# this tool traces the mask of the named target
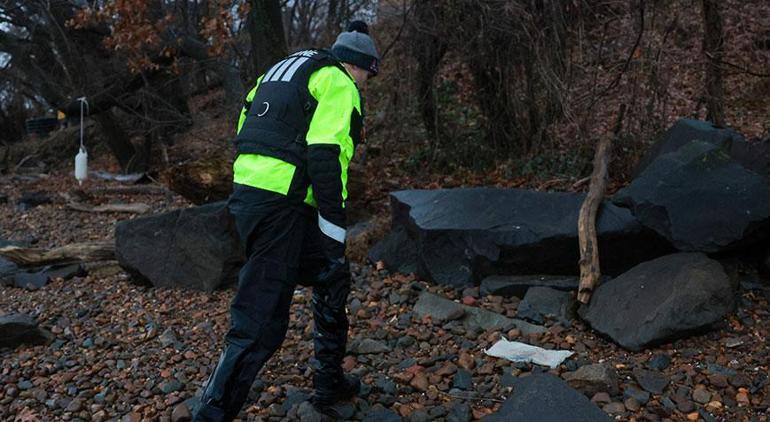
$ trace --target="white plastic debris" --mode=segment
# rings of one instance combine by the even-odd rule
[[[88,171],[88,156],[85,148],[81,148],[75,158],[75,178],[82,186],[82,182],[87,179]]]
[[[556,368],[566,359],[571,356],[574,352],[566,350],[549,350],[519,342],[509,341],[503,338],[493,345],[493,346],[484,352],[488,355],[495,357],[504,358],[514,362],[531,362],[540,365],[548,366],[551,368]]]

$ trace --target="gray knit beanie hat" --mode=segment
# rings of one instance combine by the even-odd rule
[[[362,21],[353,21],[349,25],[346,31],[339,34],[331,49],[333,53],[340,61],[352,64],[368,71],[375,75],[378,73],[380,59],[373,41],[368,34],[368,26]]]

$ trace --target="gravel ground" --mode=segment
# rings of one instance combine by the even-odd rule
[[[604,362],[618,374],[619,390],[615,395],[595,394],[592,400],[618,420],[682,420],[767,421],[770,404],[770,349],[770,309],[767,290],[742,290],[738,311],[707,333],[637,353],[628,352],[597,336],[578,320],[565,327],[548,321],[546,334],[524,337],[518,332],[469,332],[457,324],[434,324],[411,313],[420,291],[425,290],[514,317],[519,300],[496,297],[478,298],[478,288],[461,292],[437,288],[407,275],[390,274],[371,265],[353,265],[355,287],[349,303],[352,344],[367,338],[365,353],[347,356],[345,368],[363,377],[363,397],[340,409],[347,418],[359,420],[392,412],[408,420],[471,420],[495,411],[510,392],[506,379],[548,369],[489,357],[482,352],[502,336],[542,347],[574,350],[576,354],[552,373],[560,375],[584,365]],[[195,395],[216,361],[227,326],[231,290],[207,293],[140,286],[111,262],[92,266],[88,276],[54,281],[37,292],[0,286],[0,315],[15,312],[29,313],[56,336],[51,345],[0,350],[0,420],[10,420],[23,415],[29,420],[184,420],[184,401]],[[69,210],[59,192],[73,193],[78,187],[62,174],[45,179],[29,180],[2,176],[0,184],[8,202],[0,205],[0,237],[50,248],[73,242],[112,239],[115,221],[129,216],[111,213],[91,214]],[[312,356],[310,292],[302,288],[295,293],[289,332],[283,347],[264,368],[241,415],[244,420],[294,420],[309,417],[307,406],[301,405],[310,392]],[[173,194],[92,196],[90,202],[145,202],[157,213],[189,204]],[[669,383],[663,394],[653,394],[645,404],[628,398],[637,384],[634,370],[656,368]],[[55,201],[21,212],[16,204],[23,192],[48,191]],[[85,192],[117,182],[89,181]]]

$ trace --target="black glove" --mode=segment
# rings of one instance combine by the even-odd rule
[[[321,270],[317,277],[317,286],[332,286],[339,283],[339,282],[350,278],[349,264],[346,258],[343,257],[335,260],[328,260],[325,266]]]

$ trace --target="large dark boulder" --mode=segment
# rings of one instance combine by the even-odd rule
[[[392,234],[382,241],[388,247],[375,246],[376,260],[382,260],[391,271],[413,266],[420,276],[441,284],[456,286],[465,286],[477,283],[486,276],[496,274],[577,274],[579,256],[577,234],[578,213],[585,195],[574,193],[550,193],[511,189],[483,188],[399,191],[391,194],[392,216]],[[598,223],[599,248],[602,252],[602,271],[608,274],[618,274],[639,263],[668,252],[670,248],[665,241],[650,230],[645,228],[625,209],[605,203],[600,211]]]
[[[770,168],[770,140],[751,142],[746,140],[743,136],[731,129],[716,127],[712,123],[693,119],[680,119],[670,128],[666,131],[656,143],[652,145],[637,165],[634,173],[637,177],[654,161],[661,156],[675,151],[694,140],[700,140],[717,146],[742,165],[747,168],[766,177]]]
[[[202,206],[183,209],[143,218],[118,222],[116,229],[116,256],[121,266],[136,278],[146,281],[157,287],[178,287],[208,291],[212,291],[236,280],[239,267],[243,258],[233,221],[224,202],[219,202]]]
[[[639,265],[611,281],[602,284],[594,291],[589,306],[580,308],[580,314],[595,330],[608,336],[627,350],[638,351],[648,346],[679,338],[701,330],[722,319],[733,309],[735,301],[733,288],[720,263],[701,253],[678,253],[665,256]]]
[[[34,319],[27,315],[19,314],[0,315],[0,348],[8,347],[9,348],[15,348],[23,344],[34,345],[39,345],[46,344],[53,339],[53,335],[49,332],[38,327]]]
[[[586,422],[611,421],[612,419],[582,394],[554,375],[547,373],[536,373],[528,376],[515,378],[513,388],[513,393],[502,405],[496,413],[482,419],[487,422],[508,421],[555,422],[569,421],[574,422]]]
[[[713,253],[732,249],[766,237],[770,228],[770,187],[762,177],[748,170],[732,159],[719,147],[710,143],[696,140],[671,153],[660,156],[652,163],[627,187],[615,195],[614,202],[619,205],[629,207],[635,216],[645,225],[665,237],[679,250]]]

